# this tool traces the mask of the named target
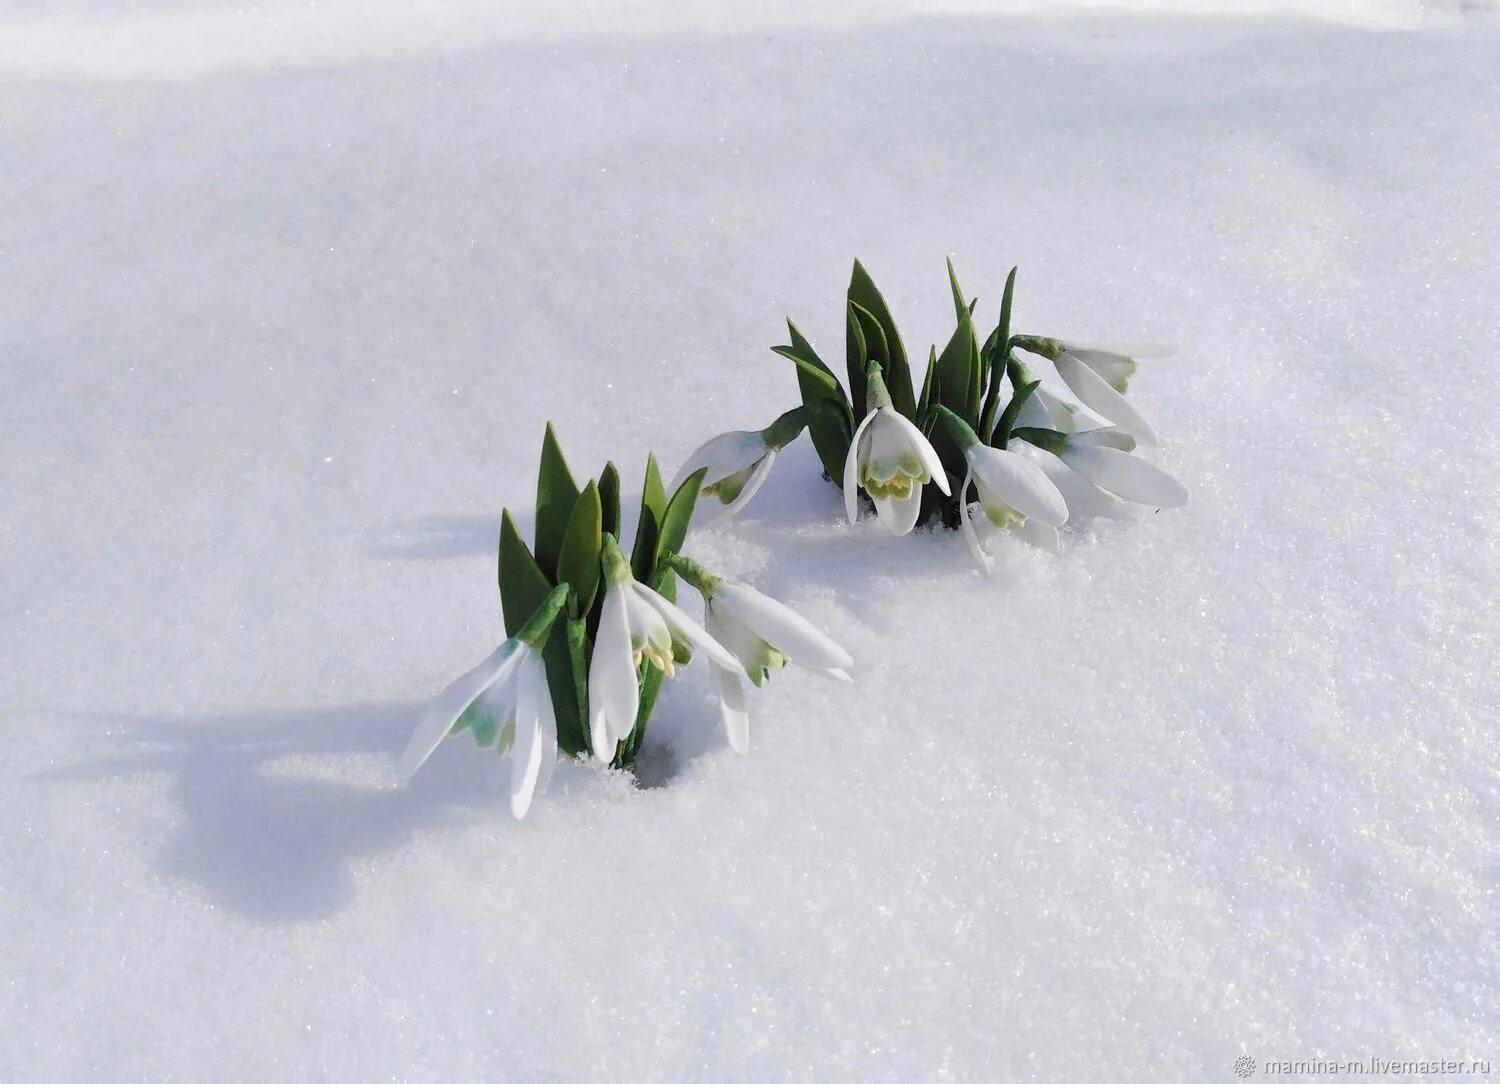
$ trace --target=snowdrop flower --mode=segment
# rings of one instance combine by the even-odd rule
[[[1069,434],[1034,429],[1016,430],[1014,436],[1052,453],[1073,470],[1098,487],[1122,499],[1159,508],[1179,508],[1189,503],[1186,488],[1165,471],[1131,453],[1137,444],[1133,436],[1114,427]]]
[[[895,535],[905,535],[913,529],[920,512],[922,489],[928,481],[934,481],[946,496],[951,492],[939,456],[923,433],[911,422],[894,409],[878,366],[872,362],[868,371],[869,399],[875,404],[855,431],[845,462],[843,486],[847,517],[851,525],[858,520],[858,488],[866,489],[874,502],[880,523]]]
[[[1136,368],[1136,360],[1122,353],[1074,344],[1055,339],[1026,336],[1020,336],[1013,341],[1017,347],[1050,359],[1071,392],[1086,406],[1145,444],[1155,444],[1157,439],[1149,424],[1125,398],[1123,393]],[[1141,354],[1162,352],[1160,348],[1146,348]]]
[[[514,818],[524,818],[535,795],[547,791],[557,755],[556,721],[540,648],[567,598],[567,587],[556,588],[516,636],[505,641],[483,661],[439,693],[420,719],[397,765],[401,779],[409,780],[471,707],[475,717],[469,725],[482,748],[497,743],[501,754],[509,756],[510,807]]]
[[[772,671],[790,662],[819,675],[849,683],[848,669],[854,662],[847,652],[795,611],[747,585],[720,580],[705,592],[707,630],[739,659],[751,682],[759,687]],[[738,675],[716,668],[713,675],[729,746],[741,755],[748,750],[749,736],[744,687]]]
[[[1067,504],[1054,483],[1036,463],[1009,449],[990,447],[981,442],[971,427],[946,407],[939,406],[935,409],[941,421],[947,426],[955,444],[963,451],[967,470],[960,490],[961,522],[966,541],[977,563],[984,572],[993,571],[993,564],[976,530],[972,505],[966,500],[969,485],[973,484],[979,497],[979,504],[989,524],[999,530],[1015,530],[1037,545],[1057,549],[1057,531],[1068,519]]]
[[[807,425],[805,408],[798,407],[777,418],[771,425],[760,431],[732,431],[716,436],[691,453],[671,483],[671,493],[698,470],[705,469],[699,496],[715,498],[723,507],[719,512],[705,521],[703,526],[726,520],[740,510],[755,494],[769,475],[779,450],[795,439]]]
[[[671,568],[703,596],[706,606],[706,628],[714,638],[737,657],[744,669],[740,675],[715,667],[713,678],[729,743],[738,754],[748,751],[748,719],[745,690],[741,678],[746,676],[758,687],[768,678],[771,671],[791,663],[825,677],[849,683],[848,669],[853,666],[852,656],[794,610],[747,585],[714,576],[697,563],[679,554],[668,559]]]
[[[1016,422],[1017,426],[1048,428],[1065,433],[1073,432],[1077,427],[1079,408],[1044,387],[1038,386],[1032,395],[1027,398],[1020,411]],[[1023,383],[1029,382],[1034,378],[1023,368]]]
[[[612,534],[604,534],[603,567],[607,585],[588,678],[591,746],[596,757],[606,762],[613,760],[617,743],[628,738],[634,728],[639,707],[639,674],[643,664],[660,669],[667,677],[674,674],[675,641],[682,641],[704,654],[714,671],[724,670],[738,678],[746,675],[738,659],[672,603],[650,588],[636,581]]]

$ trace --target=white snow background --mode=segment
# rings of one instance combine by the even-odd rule
[[[1329,2],[1271,15],[1259,3],[1088,13],[1027,5],[650,5],[267,5],[258,9],[10,2],[0,20],[0,1072],[4,1082],[272,1080],[1220,1080],[1236,1057],[1500,1057],[1500,745],[1496,735],[1500,346],[1500,29],[1485,11]],[[403,790],[393,760],[425,698],[492,649],[500,632],[492,553],[502,505],[528,525],[540,435],[551,418],[578,474],[617,460],[634,494],[648,449],[670,470],[714,431],[763,425],[794,399],[793,366],[769,352],[789,314],[837,362],[850,259],[866,261],[916,356],[951,331],[946,254],[992,323],[1006,269],[1019,263],[1017,328],[1096,341],[1175,339],[1178,356],[1145,363],[1131,394],[1165,438],[1156,459],[1191,488],[1189,509],[1080,515],[1058,556],[1007,544],[994,585],[979,578],[958,535],[851,528],[804,442],[732,528],[694,536],[689,552],[800,607],[857,657],[852,688],[787,671],[757,698],[749,757],[724,746],[701,664],[665,688],[641,787],[569,764],[522,824],[484,786],[486,755],[454,740]]]

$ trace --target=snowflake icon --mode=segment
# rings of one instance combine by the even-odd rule
[[[1233,1070],[1236,1076],[1242,1078],[1248,1078],[1254,1074],[1257,1066],[1254,1058],[1247,1055],[1239,1055],[1233,1063]]]

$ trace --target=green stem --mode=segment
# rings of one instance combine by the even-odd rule
[[[551,591],[518,631],[513,638],[527,644],[539,652],[543,649],[555,621],[566,605],[571,589],[567,584],[560,584]]]
[[[674,554],[664,558],[662,564],[673,571],[684,581],[693,587],[707,602],[711,597],[716,587],[723,582],[722,577],[714,576],[698,563],[680,554]]]
[[[891,397],[884,380],[882,371],[878,361],[872,359],[867,366],[866,373],[867,387],[865,408],[867,413],[878,408],[894,409]]]
[[[799,436],[808,424],[808,413],[805,407],[799,406],[784,413],[759,433],[768,447],[774,450],[780,450]]]
[[[629,560],[623,555],[614,534],[606,532],[602,534],[601,568],[606,582],[612,585],[628,582],[634,578]]]

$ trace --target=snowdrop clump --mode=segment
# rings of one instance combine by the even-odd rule
[[[510,806],[519,819],[546,788],[558,754],[592,758],[619,770],[632,770],[663,681],[698,655],[706,660],[728,744],[741,754],[749,747],[748,692],[789,663],[838,681],[850,681],[851,656],[794,610],[748,586],[716,576],[680,552],[701,504],[698,527],[730,519],[766,484],[780,451],[807,430],[829,481],[841,487],[850,524],[868,504],[882,528],[898,536],[930,523],[961,531],[979,569],[993,571],[990,549],[1007,532],[1054,550],[1070,512],[1066,499],[1037,460],[1053,457],[1105,494],[1159,509],[1186,505],[1185,487],[1137,453],[1156,444],[1156,433],[1124,395],[1145,349],[1132,354],[1010,331],[1016,271],[1008,276],[996,327],[982,339],[950,261],[948,269],[957,327],[941,352],[931,347],[919,389],[890,310],[862,265],[856,260],[846,300],[846,387],[789,320],[790,344],[772,348],[795,364],[801,402],[762,430],[724,432],[695,449],[667,488],[654,457],[648,457],[637,524],[628,555],[622,547],[620,474],[612,462],[582,487],[575,481],[550,424],[544,437],[538,474],[535,537],[529,547],[508,511],[502,513],[498,577],[507,638],[491,655],[440,693],[419,721],[398,766],[404,779],[416,771],[446,736],[466,733],[509,760]],[[1076,402],[1044,386],[1016,352],[1049,361]],[[702,624],[677,606],[679,582],[697,591],[706,606]]]

